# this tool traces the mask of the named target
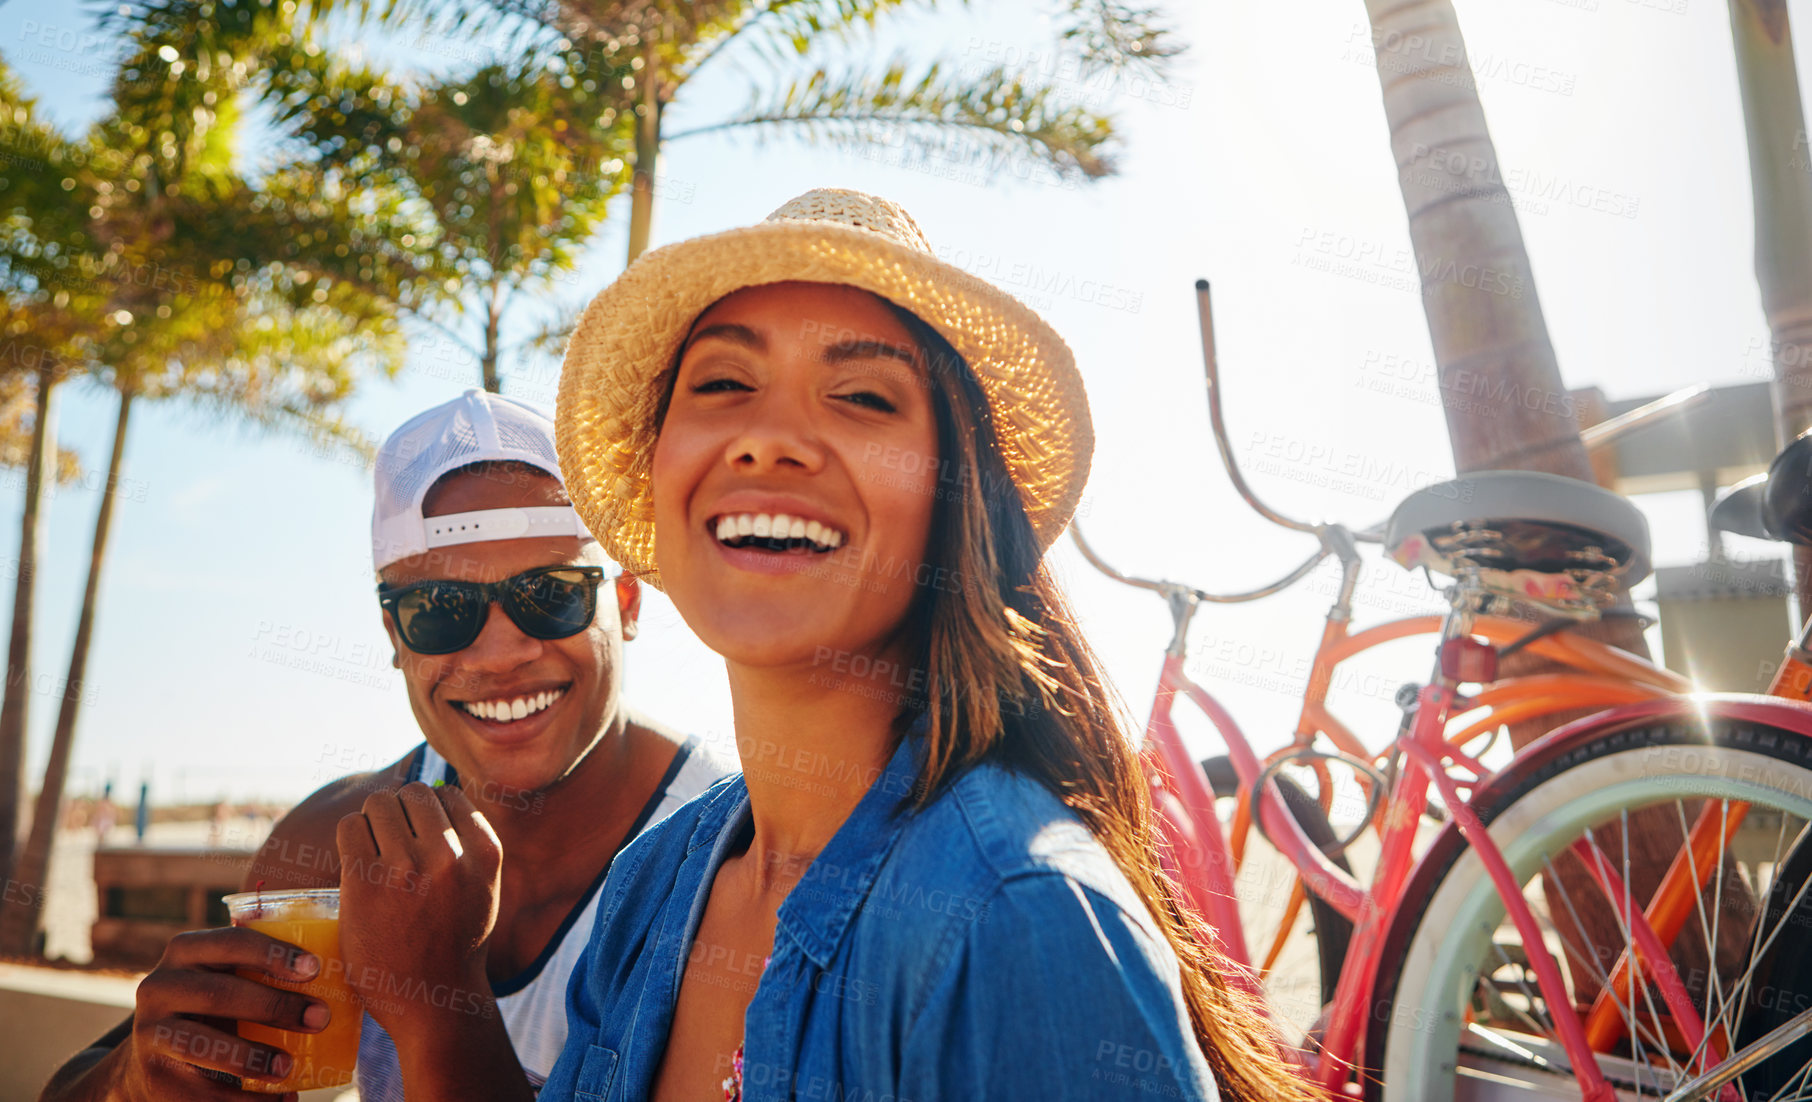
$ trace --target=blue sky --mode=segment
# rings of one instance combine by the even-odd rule
[[[1309,0],[1286,4],[1172,3],[1188,52],[1165,85],[1092,83],[1077,90],[1120,114],[1126,138],[1116,178],[1060,187],[994,163],[903,164],[886,144],[852,153],[710,136],[671,145],[663,161],[656,244],[755,221],[790,197],[815,186],[855,186],[902,202],[946,258],[1027,298],[1074,346],[1090,391],[1099,442],[1083,518],[1096,547],[1125,570],[1231,591],[1267,581],[1311,548],[1245,511],[1220,472],[1207,431],[1191,281],[1212,278],[1232,437],[1258,488],[1287,512],[1369,524],[1415,487],[1452,474],[1420,298],[1392,259],[1409,244],[1360,3]],[[297,798],[337,773],[391,761],[419,737],[379,625],[368,560],[368,472],[174,408],[144,409],[133,429],[70,791],[150,778],[159,799]],[[1519,207],[1541,302],[1569,385],[1597,384],[1613,397],[1657,394],[1692,383],[1765,379],[1767,338],[1754,281],[1747,162],[1724,4],[1707,0],[1456,0],[1494,140]],[[1200,616],[1192,670],[1222,697],[1261,747],[1282,743],[1333,582],[1324,572],[1288,596]],[[95,117],[107,79],[105,45],[89,43],[88,10],[62,0],[0,2],[0,52],[53,116],[73,130]],[[655,716],[728,745],[728,700],[721,667],[656,594],[630,652],[628,698]],[[1169,629],[1159,601],[1098,578],[1064,544],[1055,554],[1093,640],[1141,721]],[[977,11],[911,19],[881,47],[941,45],[965,67],[1018,59],[1070,81],[1030,0],[1001,0]],[[47,690],[64,671],[97,496],[77,486],[53,497],[34,671]],[[396,383],[375,383],[351,405],[351,420],[378,434],[478,380],[476,365],[428,337]],[[1390,691],[1426,671],[1421,643],[1405,643],[1362,666],[1335,703],[1374,744],[1394,727]],[[105,460],[113,400],[73,386],[60,411],[59,434],[93,469]],[[1659,563],[1690,563],[1704,552],[1695,497],[1647,498]],[[1418,578],[1374,562],[1360,596],[1361,623],[1434,605]],[[581,303],[621,270],[627,199],[579,272],[551,297]],[[733,110],[758,67],[737,62],[687,92],[675,128]],[[378,55],[404,63],[467,64],[484,43],[407,39]],[[0,561],[15,554],[18,478],[0,478]],[[41,771],[56,701],[32,697],[30,769]],[[556,365],[532,364],[505,390],[551,403]],[[1803,70],[1811,1],[1787,4],[1801,28]]]

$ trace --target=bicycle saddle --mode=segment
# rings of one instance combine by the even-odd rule
[[[1743,480],[1728,488],[1719,495],[1709,514],[1710,525],[1719,530],[1758,539],[1768,540],[1778,538],[1768,529],[1764,516],[1764,499],[1768,475],[1760,474]]]
[[[1388,554],[1406,568],[1425,567],[1435,573],[1456,577],[1474,569],[1486,588],[1544,604],[1564,607],[1603,606],[1614,594],[1614,587],[1633,585],[1651,572],[1650,537],[1645,517],[1629,500],[1585,481],[1536,472],[1488,471],[1475,472],[1416,491],[1398,506],[1387,524],[1384,542]]]
[[[1742,480],[1721,493],[1709,513],[1709,522],[1716,529],[1753,538],[1778,541],[1812,547],[1812,430],[1792,441],[1774,458],[1767,473]]]
[[[1812,430],[1791,441],[1774,459],[1763,483],[1761,517],[1766,533],[1775,539],[1803,546],[1812,545]]]

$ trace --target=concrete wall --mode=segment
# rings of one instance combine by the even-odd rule
[[[130,1014],[135,982],[114,977],[100,977],[49,969],[36,969],[8,965],[0,966],[0,1102],[33,1102],[44,1083],[61,1063]]]
[[[68,970],[0,964],[0,1102],[35,1102],[45,1081],[65,1061],[131,1013],[139,976],[98,975]],[[327,1090],[303,1093],[301,1102],[356,1102],[356,1093]]]

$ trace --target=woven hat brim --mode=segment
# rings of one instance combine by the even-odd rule
[[[1084,385],[1069,347],[1045,321],[1012,295],[935,257],[864,229],[832,223],[781,220],[692,239],[645,254],[592,300],[569,341],[559,385],[555,422],[557,452],[573,507],[622,569],[659,588],[650,479],[661,374],[672,366],[691,324],[712,303],[741,288],[788,281],[845,284],[867,290],[911,311],[940,333],[966,360],[986,395],[1005,462],[1043,551],[1061,534],[1078,505],[1092,458],[1093,432]]]

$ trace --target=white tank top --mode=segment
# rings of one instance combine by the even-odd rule
[[[532,1085],[538,1090],[559,1056],[566,1039],[565,1000],[569,977],[588,945],[595,920],[599,891],[608,868],[608,860],[537,959],[518,975],[492,984],[492,991],[517,1056]],[[624,838],[626,842],[665,817],[722,776],[735,771],[689,738],[677,751],[670,767]],[[381,1026],[367,1015],[363,1020],[357,1067],[358,1102],[404,1102],[403,1084],[395,1044]],[[425,742],[412,756],[409,779],[430,783],[456,780],[455,770]]]

